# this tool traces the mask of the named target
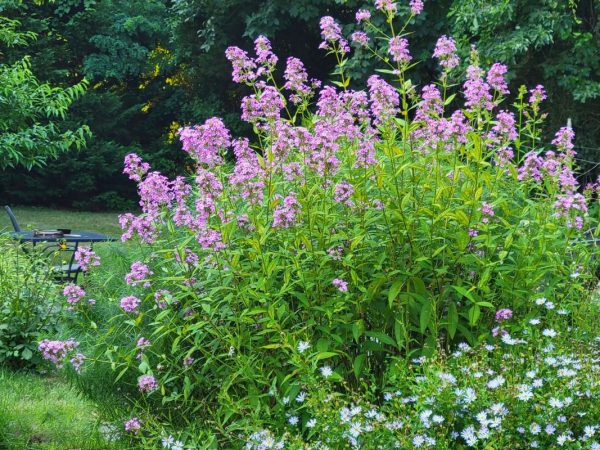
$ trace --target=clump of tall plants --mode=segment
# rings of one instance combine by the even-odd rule
[[[122,215],[123,240],[140,239],[143,257],[133,262],[118,291],[95,300],[114,305],[116,313],[108,326],[90,330],[92,347],[82,371],[112,369],[113,381],[133,407],[124,430],[134,438],[167,423],[175,427],[200,424],[220,444],[233,442],[264,418],[286,415],[286,404],[279,399],[297,397],[314,379],[314,370],[322,367],[338,393],[367,390],[380,393],[392,363],[449,352],[457,341],[477,345],[491,339],[495,319],[529,315],[534,297],[543,297],[557,307],[569,309],[573,325],[589,311],[588,293],[593,279],[592,250],[584,237],[595,225],[587,210],[596,186],[581,190],[576,179],[572,128],[561,128],[550,145],[540,140],[545,94],[543,87],[521,88],[510,106],[504,64],[482,67],[474,49],[462,84],[455,42],[449,36],[440,37],[433,56],[439,61],[439,77],[427,86],[414,86],[409,77],[412,64],[407,28],[423,4],[412,0],[410,17],[399,27],[394,2],[377,0],[374,11],[358,10],[356,17],[362,28],[350,40],[381,61],[382,68],[370,77],[364,90],[351,90],[345,66],[351,46],[332,17],[321,18],[322,48],[338,61],[331,85],[310,79],[301,61],[292,57],[281,65],[264,35],[255,40],[255,57],[234,46],[226,51],[235,80],[252,90],[242,101],[242,119],[253,126],[255,139],[234,138],[218,117],[178,131],[184,150],[195,160],[195,173],[170,180],[133,154],[125,159],[125,173],[138,184],[142,215]],[[371,14],[384,14],[389,29],[378,29],[371,21]],[[383,55],[369,45],[374,38],[389,43]],[[93,313],[86,308],[84,325]],[[496,337],[507,331],[496,326]],[[310,366],[303,358],[310,351]],[[284,65],[282,78],[275,74]]]

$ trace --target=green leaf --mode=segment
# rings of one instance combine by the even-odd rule
[[[432,315],[432,306],[431,302],[427,301],[422,307],[420,314],[420,321],[419,319],[420,329],[420,330],[423,335],[425,331],[429,325]]]
[[[456,333],[459,319],[459,317],[456,305],[453,301],[449,306],[447,319],[448,321],[448,332],[450,337],[453,339]]]
[[[366,356],[365,354],[360,354],[354,359],[353,364],[353,371],[356,378],[359,379],[362,373],[362,371],[364,364]]]
[[[394,301],[400,292],[400,291],[404,285],[405,281],[401,279],[397,279],[391,286],[388,293],[388,306],[391,308]]]

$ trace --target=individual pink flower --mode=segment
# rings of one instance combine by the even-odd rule
[[[120,306],[125,312],[132,313],[138,313],[137,309],[142,301],[140,299],[134,296],[128,296],[123,298],[122,298],[120,302]]]
[[[483,216],[482,221],[484,223],[488,223],[490,218],[494,216],[495,214],[492,205],[486,202],[482,202],[482,205],[480,210]]]
[[[76,373],[80,374],[82,370],[82,367],[84,363],[86,358],[84,354],[80,353],[76,353],[70,360],[71,363]]]

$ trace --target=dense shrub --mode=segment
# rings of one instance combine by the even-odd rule
[[[49,267],[47,258],[34,252],[24,253],[17,243],[0,235],[0,364],[15,367],[31,367],[41,363],[42,359],[37,350],[39,340],[43,337],[56,333],[60,313],[63,303],[53,279],[52,267]]]
[[[356,14],[365,31],[351,36],[354,44],[368,47],[370,38],[388,39],[386,54],[373,53],[387,67],[368,79],[368,91],[349,91],[345,65],[350,46],[332,17],[321,18],[322,48],[337,59],[335,88],[310,79],[298,58],[286,62],[283,87],[278,86],[274,73],[277,61],[265,36],[256,40],[256,58],[233,46],[226,53],[233,66],[234,81],[248,85],[254,92],[242,101],[242,119],[253,125],[257,142],[233,138],[218,117],[179,131],[184,150],[196,161],[195,174],[170,181],[133,153],[125,158],[125,172],[137,183],[143,215],[122,215],[123,241],[139,236],[142,254],[112,291],[90,291],[99,303],[111,304],[115,313],[107,326],[92,327],[86,372],[113,370],[112,381],[133,407],[124,428],[131,436],[156,435],[162,425],[208,429],[215,445],[239,445],[239,438],[263,420],[281,428],[278,419],[293,413],[291,398],[301,404],[318,368],[339,395],[360,392],[369,402],[397,381],[389,380],[409,359],[443,354],[460,341],[475,347],[505,333],[510,316],[527,317],[538,312],[533,298],[544,297],[578,324],[592,309],[587,294],[594,278],[590,262],[593,253],[585,239],[595,221],[586,213],[595,185],[580,193],[574,175],[572,129],[559,129],[551,148],[540,140],[544,88],[520,89],[513,113],[504,104],[506,67],[498,63],[484,71],[474,50],[462,91],[465,108],[449,112],[457,62],[452,38],[441,37],[434,54],[442,66],[437,82],[417,89],[406,75],[412,63],[405,28],[399,35],[393,25],[394,3],[376,1],[390,28],[387,34],[373,25],[366,10]],[[86,328],[95,310],[79,296],[72,306]],[[422,3],[413,0],[409,21],[421,11]],[[229,150],[235,154],[235,165],[225,162]],[[455,427],[469,425],[459,417]],[[504,335],[509,345],[520,343]]]

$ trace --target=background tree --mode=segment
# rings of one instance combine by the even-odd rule
[[[28,169],[36,166],[43,166],[47,161],[74,147],[78,149],[84,145],[89,129],[85,125],[70,131],[61,129],[60,121],[64,120],[69,106],[85,92],[86,82],[83,81],[65,89],[54,87],[47,83],[39,81],[32,72],[29,57],[25,57],[10,64],[0,63],[0,170],[8,167],[23,166]],[[8,47],[25,46],[37,37],[34,32],[18,32],[19,21],[0,16],[0,43]]]

